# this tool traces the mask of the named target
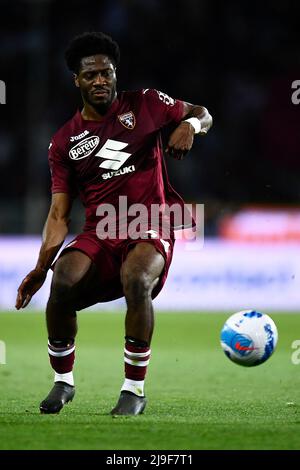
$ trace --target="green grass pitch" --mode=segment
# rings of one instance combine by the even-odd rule
[[[244,368],[229,362],[219,347],[219,331],[229,314],[157,313],[155,333],[152,345],[152,359],[149,367],[146,385],[148,405],[143,416],[113,418],[108,414],[118,397],[123,378],[123,313],[102,314],[83,312],[79,314],[79,328],[75,374],[77,390],[74,401],[65,407],[59,415],[39,415],[38,405],[52,386],[53,374],[48,363],[44,317],[40,313],[0,313],[0,339],[6,343],[6,365],[0,365],[1,398],[0,403],[0,449],[100,449],[113,450],[234,449],[300,449],[300,365],[294,365],[291,360],[293,340],[300,339],[300,315],[276,314],[272,316],[279,330],[279,340],[276,352],[265,364],[252,368]]]

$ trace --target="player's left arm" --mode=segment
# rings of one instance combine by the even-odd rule
[[[206,108],[202,106],[193,105],[183,101],[183,113],[182,120],[178,126],[170,136],[167,147],[166,152],[173,157],[179,160],[181,160],[184,156],[192,147],[195,134],[206,135],[212,124],[212,117]]]

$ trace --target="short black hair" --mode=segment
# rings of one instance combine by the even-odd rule
[[[86,32],[73,38],[65,52],[65,58],[68,68],[73,72],[77,74],[79,73],[81,59],[92,55],[101,54],[108,56],[116,67],[119,63],[120,59],[120,52],[118,44],[108,35],[102,32]]]

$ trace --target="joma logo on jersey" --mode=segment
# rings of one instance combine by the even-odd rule
[[[88,157],[95,150],[98,145],[100,140],[98,136],[90,136],[77,144],[69,151],[69,155],[71,159],[76,160],[82,159]]]
[[[84,137],[88,134],[90,133],[88,132],[90,131],[86,130],[85,131],[79,134],[80,135],[72,136],[70,138],[70,142],[76,141],[79,140]]]
[[[125,167],[121,169],[116,171],[112,171],[107,173],[102,174],[102,178],[106,180],[116,176],[118,176],[129,173],[130,173],[136,170],[134,165],[130,165],[132,166]]]

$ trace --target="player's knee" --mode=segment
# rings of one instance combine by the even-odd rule
[[[69,303],[73,300],[74,294],[73,284],[70,278],[59,273],[53,276],[50,294],[50,301],[56,303]]]
[[[144,298],[150,295],[152,290],[153,281],[147,273],[133,272],[130,273],[124,273],[122,279],[123,285],[123,289],[125,297],[135,299],[139,299]]]

